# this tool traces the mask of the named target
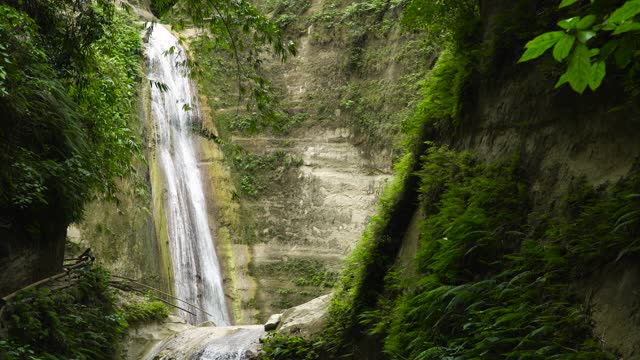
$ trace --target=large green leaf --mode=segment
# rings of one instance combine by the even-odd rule
[[[624,33],[631,31],[635,31],[640,30],[640,23],[638,22],[633,21],[631,22],[625,22],[620,25],[616,27],[615,32],[614,30],[613,35],[616,35]]]
[[[577,37],[580,42],[585,43],[596,35],[596,33],[592,31],[578,31],[577,33]]]
[[[559,27],[560,27],[567,30],[575,29],[579,23],[580,21],[580,17],[574,17],[570,18],[561,20],[557,23]]]
[[[569,6],[577,2],[577,0],[562,0],[561,5],[560,3],[559,8],[563,8],[564,7]]]
[[[558,88],[564,84],[568,82],[568,76],[566,72],[559,78],[559,79],[557,83],[556,83],[554,88]]]
[[[555,31],[553,32],[548,32],[541,35],[528,42],[525,47],[527,49],[518,62],[523,62],[531,60],[536,58],[540,56],[547,50],[553,46],[566,34],[562,31]]]
[[[606,65],[604,61],[593,63],[591,71],[591,78],[589,82],[589,87],[594,91],[600,86],[606,74]]]
[[[581,30],[585,30],[591,27],[595,21],[597,16],[593,15],[588,15],[580,20],[576,26],[577,29]]]
[[[618,40],[611,40],[606,42],[604,46],[601,48],[600,55],[600,59],[605,60],[615,51],[620,41]]]
[[[569,62],[567,73],[569,83],[574,90],[579,93],[582,94],[591,80],[591,64],[589,50],[585,44],[578,44],[573,52]]]
[[[632,42],[625,39],[621,41],[614,54],[615,61],[617,66],[622,69],[629,65],[632,59],[633,55],[634,48]]]
[[[609,22],[617,23],[622,22],[631,18],[640,13],[640,0],[632,0],[626,2],[611,15],[609,19]]]
[[[569,54],[572,48],[575,41],[575,37],[566,33],[555,45],[553,51],[553,55],[556,60],[560,62],[566,58]]]

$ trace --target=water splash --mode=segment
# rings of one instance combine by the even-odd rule
[[[176,296],[205,310],[208,314],[198,311],[193,315],[181,310],[180,315],[193,325],[206,321],[212,321],[219,326],[229,325],[230,321],[225,301],[220,268],[213,243],[207,217],[205,197],[192,137],[192,124],[198,113],[198,107],[191,81],[184,71],[186,60],[185,51],[176,38],[166,28],[159,24],[154,24],[150,32],[147,48],[147,56],[149,61],[148,76],[152,83],[151,92],[151,111],[156,127],[156,151],[164,178],[166,191],[164,195],[167,226],[174,271]]]

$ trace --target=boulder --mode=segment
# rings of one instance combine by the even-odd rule
[[[283,313],[280,323],[277,327],[278,332],[285,334],[297,336],[301,336],[308,339],[320,332],[323,328],[326,320],[331,298],[331,293],[323,296],[319,297],[301,305],[288,309]]]
[[[272,314],[264,326],[265,331],[268,331],[275,330],[281,322],[282,314]]]

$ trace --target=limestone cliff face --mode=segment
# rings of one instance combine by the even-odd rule
[[[87,205],[84,218],[81,222],[69,228],[67,254],[70,257],[90,247],[98,263],[106,267],[115,275],[124,276],[136,279],[148,285],[170,292],[173,288],[173,272],[170,257],[164,211],[163,186],[155,154],[154,142],[154,125],[150,117],[149,88],[145,81],[140,87],[137,100],[139,124],[132,124],[132,128],[138,132],[140,141],[143,145],[145,161],[136,160],[136,172],[129,177],[118,181],[119,191],[116,201],[96,200]]]
[[[288,31],[298,44],[299,55],[284,63],[267,59],[264,67],[267,76],[276,89],[283,109],[292,123],[287,133],[265,131],[253,134],[229,126],[228,119],[236,104],[233,77],[199,81],[203,127],[215,134],[223,134],[223,145],[201,138],[201,170],[206,174],[212,227],[216,233],[218,251],[225,265],[226,292],[234,310],[237,324],[263,322],[271,315],[329,292],[342,268],[343,261],[360,238],[382,190],[392,175],[394,149],[401,140],[400,125],[420,95],[416,81],[433,63],[433,51],[420,46],[417,35],[401,33],[397,24],[398,14],[390,10],[384,16],[395,19],[396,25],[383,31],[368,31],[363,24],[358,25],[363,32],[355,38],[344,34],[344,28],[334,28],[332,23],[317,20],[332,10],[331,4],[316,0],[302,12]],[[250,172],[241,169],[252,161],[267,162],[283,156],[296,164],[280,163],[252,167]],[[229,83],[226,93],[219,88],[225,81]],[[184,35],[194,38],[195,32],[187,31]],[[193,45],[196,60],[201,55]],[[242,149],[241,153],[231,151],[238,147]]]

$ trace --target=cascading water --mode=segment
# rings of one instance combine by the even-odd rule
[[[205,310],[208,314],[195,310],[196,316],[180,310],[180,314],[191,324],[196,324],[206,321],[212,321],[219,326],[229,325],[230,321],[225,302],[220,269],[212,239],[206,211],[206,203],[192,137],[192,121],[198,113],[197,103],[194,98],[191,81],[184,71],[186,56],[185,51],[176,38],[162,25],[156,24],[151,27],[147,48],[147,54],[149,62],[148,78],[153,82],[163,84],[167,86],[151,86],[151,112],[157,128],[156,135],[156,151],[164,178],[166,189],[165,207],[166,219],[175,278],[175,288],[176,296]]]

